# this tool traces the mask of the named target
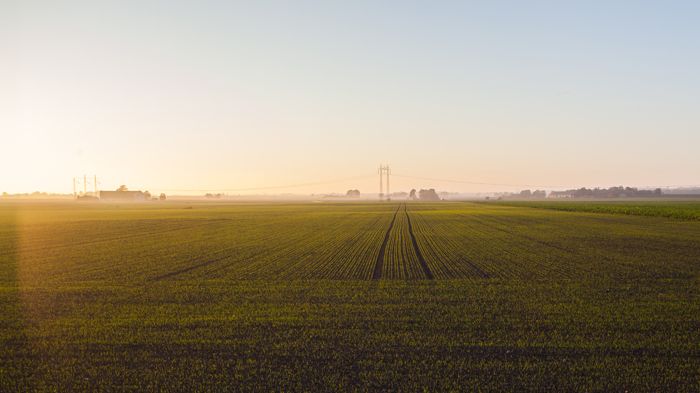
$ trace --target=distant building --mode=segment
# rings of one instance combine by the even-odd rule
[[[78,201],[97,201],[99,200],[97,196],[93,195],[85,194],[87,195],[78,195],[77,198]]]
[[[100,200],[107,201],[130,202],[135,202],[144,201],[151,198],[149,195],[148,199],[146,193],[139,191],[100,191],[99,194]]]

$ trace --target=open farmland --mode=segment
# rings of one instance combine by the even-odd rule
[[[124,205],[26,202],[0,204],[0,391],[141,390],[426,390],[698,391],[700,362],[700,221],[681,218],[581,212],[475,203],[161,203]]]

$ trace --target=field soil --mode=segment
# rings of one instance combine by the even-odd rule
[[[632,214],[584,208],[553,209],[542,206],[460,203],[192,203],[174,202],[135,204],[76,203],[72,202],[0,203],[0,391],[280,391],[383,390],[514,391],[664,391],[691,392],[700,390],[700,222],[681,204],[662,207],[667,214]]]

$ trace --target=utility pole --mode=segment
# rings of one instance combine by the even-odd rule
[[[87,193],[87,182],[86,178],[87,179],[86,175],[84,175],[84,179],[83,183],[84,187],[84,191],[83,195],[86,195]]]
[[[76,180],[75,176],[74,178],[73,176],[73,193],[74,197],[77,197]]]
[[[97,177],[98,176],[94,175],[94,197],[98,197],[98,190],[97,181]]]

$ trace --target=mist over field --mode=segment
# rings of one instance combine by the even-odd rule
[[[695,147],[699,145],[697,95],[700,90],[697,3],[683,0],[662,4],[630,2],[552,2],[479,4],[447,1],[439,5],[390,1],[379,2],[226,3],[211,1],[176,5],[165,1],[50,2],[9,0],[0,4],[0,55],[6,60],[0,78],[0,193],[72,192],[71,178],[98,175],[101,189],[112,190],[124,184],[135,190],[190,195],[221,192],[249,194],[292,193],[309,195],[358,189],[365,193],[377,191],[376,166],[386,162],[392,166],[394,190],[426,188],[466,193],[624,186],[636,187],[697,186],[700,163]],[[435,179],[420,182],[397,175]]]

